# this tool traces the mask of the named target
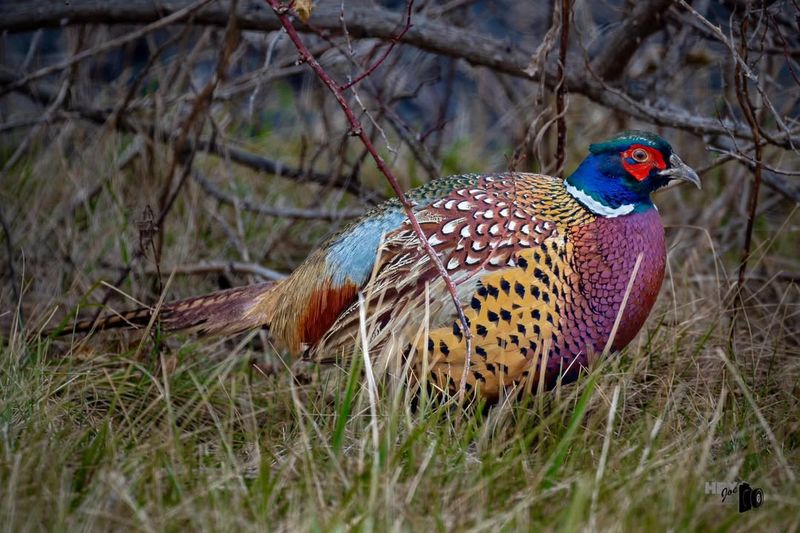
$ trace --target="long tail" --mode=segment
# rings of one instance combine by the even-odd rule
[[[209,294],[166,303],[160,307],[155,323],[164,331],[175,332],[193,332],[203,335],[231,335],[262,327],[268,326],[272,316],[280,282],[266,282],[258,284],[218,291]],[[136,329],[146,327],[151,321],[157,309],[146,307],[92,320],[80,321],[49,333],[61,335],[119,328]]]

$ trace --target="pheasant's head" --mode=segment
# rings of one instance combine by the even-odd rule
[[[581,203],[596,214],[608,217],[614,217],[648,209],[653,207],[650,194],[677,181],[688,181],[700,187],[699,176],[673,152],[671,146],[662,138],[649,132],[630,130],[621,133],[606,141],[590,145],[590,154],[566,181],[567,190]]]

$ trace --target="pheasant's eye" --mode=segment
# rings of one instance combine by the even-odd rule
[[[631,155],[634,160],[641,163],[647,161],[649,156],[646,150],[639,148],[633,151]]]

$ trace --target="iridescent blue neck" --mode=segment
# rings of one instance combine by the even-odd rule
[[[636,212],[641,212],[655,208],[650,198],[650,191],[643,185],[625,176],[625,171],[616,159],[601,155],[589,155],[580,165],[565,181],[568,192],[587,208],[598,215],[612,218]]]

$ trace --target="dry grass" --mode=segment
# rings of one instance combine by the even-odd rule
[[[796,532],[800,526],[800,287],[778,272],[800,273],[797,251],[800,213],[770,191],[763,194],[749,279],[733,323],[727,310],[741,244],[745,171],[732,165],[708,173],[702,193],[681,189],[665,192],[659,204],[668,227],[669,271],[661,297],[645,329],[622,355],[604,363],[578,383],[538,397],[475,410],[463,418],[452,406],[424,402],[413,411],[401,384],[379,381],[371,399],[360,354],[343,368],[315,372],[305,386],[292,382],[280,359],[249,340],[151,339],[139,350],[139,340],[114,334],[55,342],[35,339],[36,329],[79,311],[90,314],[105,292],[98,280],[112,281],[140,246],[140,222],[145,206],[157,202],[170,154],[160,147],[125,160],[134,138],[69,120],[49,133],[9,172],[0,196],[21,256],[22,322],[7,278],[0,288],[0,318],[8,327],[0,345],[0,520],[7,530],[184,529],[212,530],[461,529],[751,529],[757,526]],[[189,181],[167,221],[161,267],[166,279],[172,266],[210,259],[253,261],[286,273],[340,223],[281,220],[222,206]],[[228,191],[270,205],[338,208],[359,205],[334,191],[256,174],[201,155],[195,164]],[[444,173],[502,169],[513,148],[510,134],[480,133],[486,117],[476,110],[444,139]],[[611,117],[585,108],[577,97],[571,102],[569,166],[581,158],[589,141],[603,137]],[[765,491],[764,506],[745,515],[704,491],[706,482],[743,479]],[[251,137],[253,151],[288,161],[306,152],[290,128]],[[176,276],[170,284],[170,296],[196,294],[224,283],[247,284],[251,277],[225,274],[199,277]],[[160,285],[145,271],[155,266],[150,254],[119,289],[141,300],[156,301]],[[666,132],[685,161],[696,164],[709,158],[694,139]],[[422,179],[406,149],[392,157],[394,168],[411,183]],[[264,100],[280,108],[280,88],[265,90]],[[134,304],[116,296],[109,305],[120,310]],[[378,176],[365,164],[366,183],[380,184]],[[303,92],[297,100],[301,107],[312,97]],[[5,159],[15,139],[3,145]]]

